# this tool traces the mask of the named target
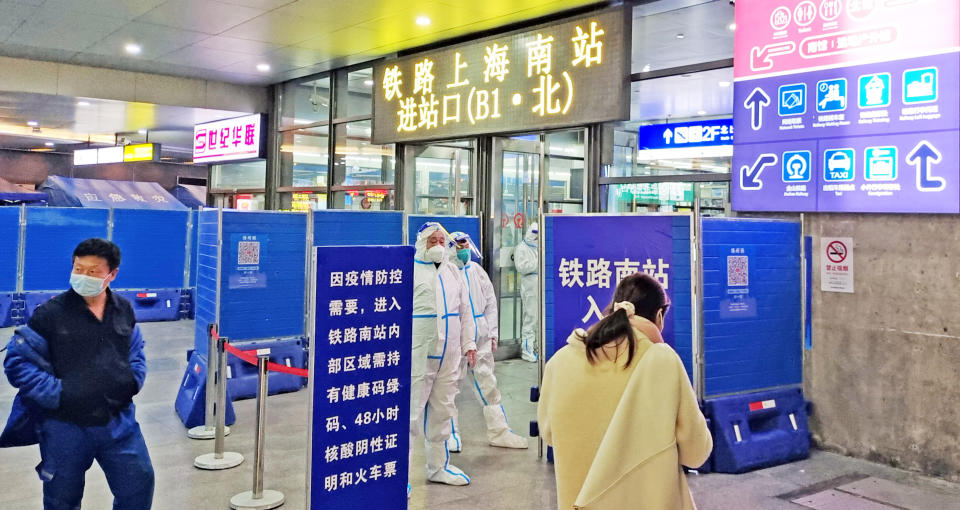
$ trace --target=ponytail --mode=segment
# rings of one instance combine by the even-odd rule
[[[619,348],[620,342],[627,341],[628,353],[625,367],[630,365],[635,353],[637,340],[634,334],[633,326],[630,322],[627,311],[623,309],[619,309],[605,317],[592,327],[584,340],[586,347],[586,357],[591,364],[595,363],[598,356],[597,351],[614,340]]]

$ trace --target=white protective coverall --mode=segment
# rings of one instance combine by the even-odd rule
[[[445,444],[450,432],[450,421],[455,413],[455,398],[458,392],[460,359],[468,352],[476,349],[474,325],[472,320],[461,321],[470,317],[469,295],[466,287],[462,285],[458,269],[443,255],[439,266],[427,258],[427,237],[443,228],[437,223],[429,223],[421,227],[416,243],[414,274],[410,433],[410,455],[412,459],[414,441],[422,430],[425,436],[426,475],[430,481],[452,485],[466,485],[471,481],[463,471],[449,463],[449,454]],[[453,241],[447,238],[447,245]]]
[[[470,259],[464,263],[453,251],[451,259],[458,267],[464,284],[469,290],[469,299],[471,316],[475,326],[475,341],[478,351],[476,365],[468,369],[465,358],[461,363],[460,381],[467,377],[474,394],[481,403],[486,424],[488,440],[492,446],[523,449],[528,447],[527,439],[516,434],[509,427],[494,372],[494,350],[499,338],[498,331],[498,306],[493,284],[481,265]],[[448,449],[452,452],[462,451],[462,443],[457,412],[451,420],[451,435],[447,442]],[[455,232],[450,234],[458,244],[464,242],[469,243],[471,252],[479,255],[479,251],[468,234],[461,232]]]
[[[522,359],[529,362],[537,362],[539,353],[539,269],[540,263],[539,259],[538,240],[539,229],[537,223],[532,223],[529,227],[524,238],[516,247],[514,251],[514,261],[516,269],[520,277],[521,300],[523,307],[522,326],[521,330],[522,340]]]

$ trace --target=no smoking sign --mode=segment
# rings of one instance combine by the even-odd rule
[[[825,247],[820,260],[821,290],[827,292],[854,293],[853,264],[853,238],[821,238],[821,246]]]

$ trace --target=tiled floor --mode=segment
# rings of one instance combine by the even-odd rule
[[[853,509],[858,508],[937,510],[960,509],[960,486],[872,463],[816,451],[809,460],[741,475],[690,475],[690,483],[700,509]],[[137,397],[138,415],[155,465],[157,485],[154,509],[226,509],[231,496],[251,488],[254,400],[236,401],[237,423],[226,442],[228,450],[243,453],[249,460],[229,471],[211,472],[196,470],[192,465],[195,456],[212,451],[213,443],[189,440],[173,409],[173,400],[186,364],[185,350],[192,346],[193,322],[144,323],[149,373],[143,392]],[[527,451],[505,450],[486,446],[481,409],[475,397],[465,387],[458,400],[465,443],[464,452],[453,456],[453,462],[473,478],[470,486],[453,488],[424,482],[422,446],[418,447],[412,473],[414,492],[410,502],[410,509],[467,509],[504,510],[556,508],[552,467],[539,459],[535,440]],[[307,426],[307,391],[295,393],[274,396],[269,398],[265,488],[283,491],[287,499],[284,509],[304,509]],[[41,485],[32,468],[40,461],[36,447],[0,449],[0,510],[40,509]],[[536,380],[536,366],[519,361],[506,361],[497,364],[497,373],[511,425],[520,433],[535,415],[535,404],[528,402],[529,388]],[[89,470],[83,509],[109,509],[111,496],[99,468]],[[4,380],[0,385],[0,419],[6,418],[15,391]],[[0,328],[0,338],[5,342],[13,330]]]

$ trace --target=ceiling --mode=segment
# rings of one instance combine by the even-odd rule
[[[633,18],[632,72],[636,73],[670,68],[724,59],[732,59],[734,47],[734,6],[727,0],[661,0],[634,7]]]
[[[532,19],[576,7],[592,4],[597,0],[347,0],[0,0],[0,55],[249,84],[268,84],[367,60],[405,49]],[[139,44],[142,53],[133,57],[124,50],[128,44]],[[430,24],[422,27],[414,21],[421,15],[430,18]],[[269,70],[257,70],[263,64],[269,65]]]
[[[731,116],[733,111],[733,68],[725,68],[698,73],[679,75],[631,83],[631,121],[675,121],[700,117]]]

